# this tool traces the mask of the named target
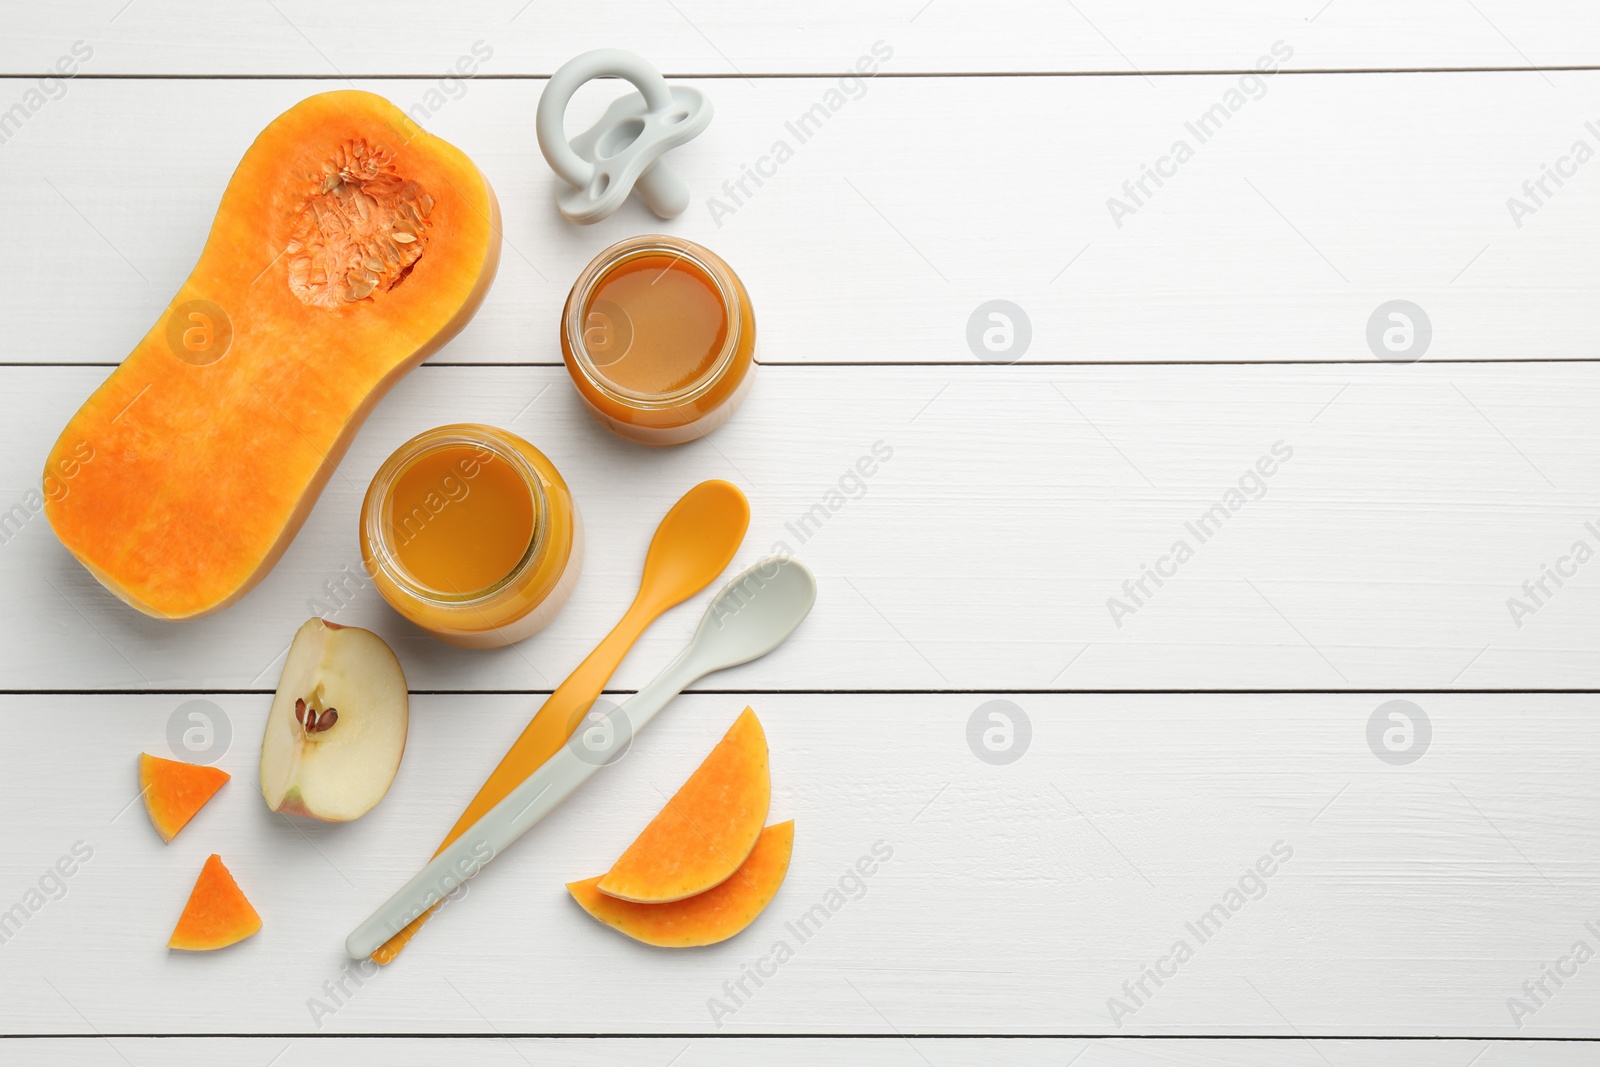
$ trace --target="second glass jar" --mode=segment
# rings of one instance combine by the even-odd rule
[[[592,415],[620,436],[652,446],[674,445],[702,437],[726,422],[743,400],[753,380],[756,327],[748,293],[739,278],[720,257],[694,242],[668,235],[644,235],[616,243],[598,254],[573,284],[562,315],[562,350],[567,369]]]

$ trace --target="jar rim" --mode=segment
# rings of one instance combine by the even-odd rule
[[[638,409],[663,410],[695,402],[717,385],[733,364],[742,339],[744,311],[736,279],[727,264],[707,248],[687,239],[665,234],[645,234],[617,242],[599,252],[574,282],[562,320],[567,349],[572,355],[571,365],[577,369],[590,387],[617,404]],[[707,369],[682,388],[665,393],[646,393],[627,389],[610,380],[596,366],[583,340],[585,311],[597,285],[619,266],[644,255],[668,253],[698,269],[714,285],[728,326],[722,347]]]
[[[548,501],[540,476],[530,463],[498,434],[475,424],[452,424],[425,431],[406,441],[389,456],[374,476],[368,490],[364,509],[366,540],[375,559],[367,561],[369,567],[380,569],[407,595],[432,606],[453,608],[476,607],[491,601],[541,560],[549,538]],[[477,447],[493,453],[495,459],[508,463],[528,489],[533,505],[533,529],[524,553],[503,577],[480,589],[452,593],[436,589],[411,575],[400,559],[388,516],[393,493],[401,476],[423,457],[445,449],[465,445]]]

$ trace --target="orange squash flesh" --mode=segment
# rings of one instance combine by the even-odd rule
[[[262,928],[261,920],[218,855],[213,854],[206,861],[168,944],[169,948],[193,951],[208,951],[228,946],[251,936]]]
[[[596,885],[598,892],[627,901],[657,904],[679,900],[705,892],[728,878],[744,863],[762,832],[770,804],[770,776],[765,733],[753,711],[747,707],[708,757]]]
[[[598,889],[599,877],[568,884],[567,888],[579,905],[596,919],[638,941],[661,947],[698,947],[729,939],[749,926],[774,898],[789,869],[793,842],[793,821],[766,827],[745,862],[725,881],[701,894],[671,903],[641,904],[606,895]]]
[[[140,789],[150,821],[165,843],[169,843],[187,824],[231,776],[220,769],[165,759],[142,753],[139,762]]]
[[[148,334],[70,421],[47,459],[45,512],[62,543],[111,591],[146,614],[174,619],[203,615],[229,605],[265,575],[291,540],[364,419],[390,386],[462,328],[478,308],[496,272],[501,243],[498,205],[486,180],[464,153],[423,131],[390,102],[368,92],[341,90],[307,98],[272,122],[247,151],[225,190],[209,236],[195,268]]]

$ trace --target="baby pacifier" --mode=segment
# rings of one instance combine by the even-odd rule
[[[618,49],[597,49],[574,57],[554,72],[541,96],[537,110],[536,133],[545,158],[558,177],[557,201],[560,212],[570,221],[586,224],[606,219],[635,189],[652,212],[665,219],[678,216],[690,205],[690,189],[662,156],[696,136],[708,126],[714,110],[709,99],[697,89],[682,85],[669,85],[650,63],[636,54]],[[568,144],[563,127],[565,110],[576,91],[591,79],[613,77],[629,80],[639,91],[614,100],[597,124]]]

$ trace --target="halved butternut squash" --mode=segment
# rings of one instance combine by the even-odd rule
[[[169,843],[230,778],[229,774],[217,768],[164,759],[142,752],[139,763],[140,789],[150,821],[165,843]]]
[[[660,947],[697,947],[724,941],[748,927],[773,899],[786,876],[792,854],[793,820],[765,828],[745,862],[725,881],[701,894],[669,903],[644,904],[621,900],[601,892],[597,887],[600,877],[572,883],[566,887],[580,906],[593,917],[636,940]]]
[[[191,951],[208,951],[228,946],[251,936],[261,929],[263,922],[217,854],[212,854],[205,863],[170,939],[167,947]]]
[[[680,900],[706,891],[725,881],[744,863],[761,834],[770,804],[770,776],[766,735],[753,711],[747,707],[707,758],[595,886],[600,893],[627,901],[656,904]]]
[[[497,271],[501,240],[498,206],[488,183],[462,151],[423,131],[389,101],[365,91],[343,90],[309,97],[271,123],[244,155],[223,195],[209,238],[193,271],[152,329],[71,420],[46,461],[47,515],[62,543],[112,592],[144,613],[172,620],[203,615],[231,604],[263,577],[287,547],[364,419],[391,385],[461,329],[477,310]]]

